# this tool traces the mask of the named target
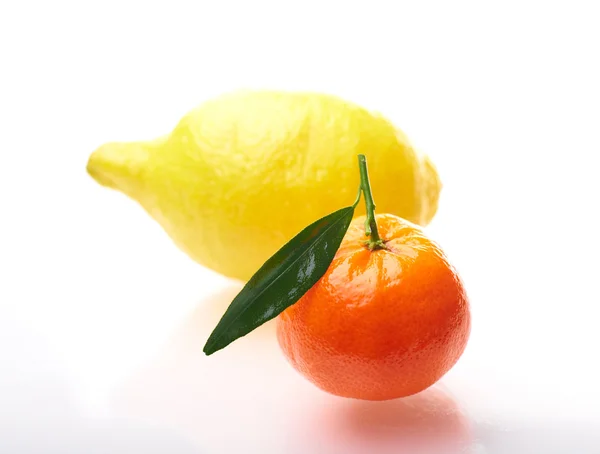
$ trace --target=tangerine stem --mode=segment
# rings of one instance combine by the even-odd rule
[[[361,188],[364,195],[366,208],[365,232],[370,238],[366,241],[367,245],[370,250],[383,249],[385,246],[379,235],[375,218],[375,204],[373,200],[368,173],[366,157],[362,154],[358,154],[361,184]]]

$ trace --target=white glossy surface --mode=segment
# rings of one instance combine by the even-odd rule
[[[407,7],[391,2],[346,3],[274,2],[169,2],[160,8],[147,2],[4,2],[0,6],[0,319],[0,452],[5,453],[374,453],[600,453],[600,400],[598,364],[599,268],[598,165],[600,106],[598,43],[600,39],[593,2],[503,2],[495,8],[471,1]],[[99,188],[83,171],[88,154],[103,141],[148,138],[168,131],[183,113],[200,101],[224,91],[245,86],[324,90],[344,96],[389,115],[437,163],[445,185],[439,214],[427,231],[442,244],[464,277],[473,305],[473,333],[464,357],[436,387],[408,399],[378,404],[334,398],[316,389],[286,365],[268,325],[210,359],[200,353],[206,337],[239,285],[200,268],[178,251],[139,207],[119,194]]]

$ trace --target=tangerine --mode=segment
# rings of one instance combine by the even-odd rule
[[[280,314],[277,320],[277,337],[285,356],[296,369],[321,389],[338,396],[369,400],[387,400],[415,394],[434,384],[455,364],[465,349],[470,332],[470,312],[468,299],[461,279],[439,246],[427,237],[418,226],[394,215],[384,214],[374,216],[384,247],[372,251],[366,244],[365,215],[353,220],[334,259],[325,274],[300,300]]]

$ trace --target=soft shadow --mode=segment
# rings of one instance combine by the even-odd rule
[[[279,367],[286,366],[285,361],[280,354],[274,330],[274,321],[268,322],[249,334],[210,356],[206,356],[202,349],[208,337],[232,300],[242,287],[241,283],[232,280],[223,288],[202,300],[178,328],[168,342],[142,367],[136,370],[112,392],[110,402],[111,411],[120,416],[137,418],[155,424],[164,424],[184,432],[201,445],[218,446],[229,431],[232,420],[246,420],[245,427],[250,427],[253,420],[253,412],[264,400],[261,396],[268,396],[272,393],[271,377],[278,374]]]
[[[202,349],[208,337],[221,318],[232,301],[243,287],[243,283],[233,280],[229,280],[224,287],[202,299],[193,311],[176,331],[167,345],[167,349],[175,349],[202,353]],[[273,342],[275,333],[273,320],[266,323],[249,334],[242,340],[235,342]]]
[[[376,402],[342,399],[330,406],[320,419],[323,425],[323,434],[327,442],[348,453],[392,453],[405,452],[413,454],[444,452],[443,453],[468,452],[472,442],[472,431],[470,421],[448,391],[437,385],[416,395],[390,401]]]
[[[119,387],[113,395],[112,408],[118,415],[176,428],[208,452],[285,452],[289,454],[312,452],[323,454],[380,454],[404,452],[412,454],[469,452],[463,449],[470,441],[470,423],[450,394],[437,386],[409,398],[385,402],[369,402],[341,398],[324,393],[305,379],[287,363],[278,346],[272,321],[207,358],[202,351],[204,343],[225,309],[241,288],[241,284],[232,281],[227,287],[203,300],[183,323],[167,345]]]

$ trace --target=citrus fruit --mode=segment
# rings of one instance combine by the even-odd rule
[[[137,201],[166,231],[178,246],[198,262],[229,277],[248,280],[261,264],[306,225],[340,207],[350,204],[355,197],[354,184],[358,177],[354,158],[361,152],[369,158],[373,188],[379,195],[378,206],[382,211],[396,214],[421,225],[427,224],[435,214],[441,185],[436,170],[428,157],[416,151],[404,134],[384,117],[336,97],[323,94],[268,91],[238,91],[206,102],[184,116],[171,133],[151,141],[106,144],[97,149],[88,159],[87,170],[100,184],[121,191]]]
[[[468,299],[462,281],[438,245],[426,237],[419,227],[394,215],[385,214],[374,216],[383,248],[371,250],[367,247],[364,216],[353,220],[332,262],[324,275],[303,297],[277,317],[277,337],[285,356],[297,370],[321,389],[340,396],[370,400],[385,400],[411,395],[426,389],[437,381],[453,366],[464,351],[470,331],[470,315]]]

